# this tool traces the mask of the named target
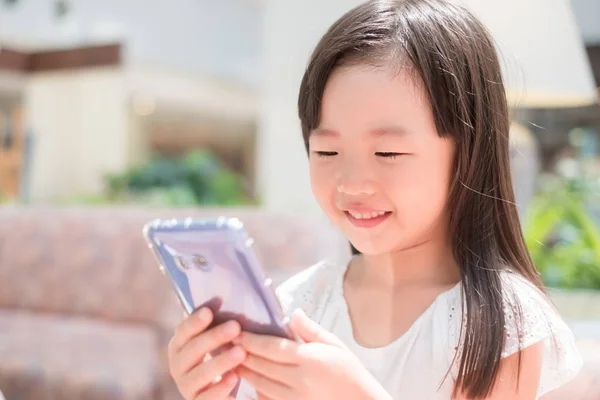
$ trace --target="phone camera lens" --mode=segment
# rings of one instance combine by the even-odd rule
[[[204,256],[200,255],[194,255],[193,258],[193,262],[196,267],[200,269],[205,270],[208,268],[208,261]]]

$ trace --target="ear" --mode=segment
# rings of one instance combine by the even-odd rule
[[[293,332],[299,336],[303,340],[308,343],[315,342],[333,345],[341,348],[345,348],[345,346],[340,339],[330,332],[326,330],[317,323],[309,318],[301,309],[297,309],[293,314],[290,322],[290,326]]]

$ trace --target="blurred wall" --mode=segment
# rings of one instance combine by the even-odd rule
[[[600,1],[596,0],[571,0],[571,5],[584,41],[589,44],[600,43]]]
[[[25,105],[31,128],[35,132],[31,170],[30,198],[35,201],[43,201],[86,192],[95,193],[101,189],[103,172],[120,171],[127,165],[129,133],[128,129],[129,119],[124,79],[120,68],[107,68],[90,70],[42,73],[29,76],[25,91]]]
[[[8,40],[27,46],[38,47],[42,45],[53,47],[57,45],[69,46],[123,39],[127,49],[126,60],[128,64],[152,65],[201,74],[215,75],[253,86],[257,84],[261,69],[261,36],[262,11],[260,5],[246,0],[179,0],[159,1],[137,0],[68,0],[70,11],[63,19],[56,18],[54,1],[38,0],[21,0],[14,7],[0,5],[0,40]]]

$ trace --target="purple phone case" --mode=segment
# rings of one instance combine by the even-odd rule
[[[211,327],[232,319],[237,320],[245,331],[288,338],[292,340],[293,336],[287,326],[287,320],[261,266],[252,245],[253,240],[249,237],[240,219],[221,217],[215,220],[201,220],[188,218],[184,220],[154,220],[144,225],[144,235],[150,247],[158,259],[162,272],[169,277],[185,310],[188,314],[205,305],[211,309],[215,317]]]

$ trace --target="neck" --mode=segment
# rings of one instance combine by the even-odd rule
[[[459,269],[454,257],[452,249],[450,245],[440,240],[430,240],[406,249],[401,249],[382,254],[372,255],[365,254],[354,257],[350,264],[347,277],[351,281],[382,287],[397,287],[413,285],[452,285],[457,283],[460,279]]]

